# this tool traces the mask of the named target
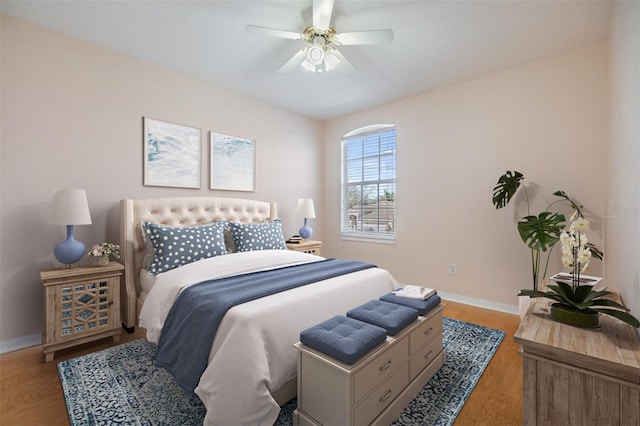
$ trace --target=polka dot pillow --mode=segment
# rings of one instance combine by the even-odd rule
[[[154,249],[153,261],[147,270],[153,275],[167,271],[192,262],[211,257],[226,254],[225,243],[223,233],[226,226],[226,222],[217,222],[213,224],[187,227],[170,227],[148,222],[144,222],[144,230]]]
[[[237,252],[242,252],[258,250],[265,250],[278,249],[285,250],[286,246],[282,230],[281,220],[277,219],[272,222],[264,223],[247,224],[241,223],[229,223],[229,227],[237,248]]]

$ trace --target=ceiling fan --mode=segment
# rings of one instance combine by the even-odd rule
[[[245,31],[269,36],[288,39],[305,41],[307,45],[301,49],[287,62],[280,68],[279,72],[284,73],[289,72],[299,65],[306,69],[320,74],[334,69],[338,64],[342,63],[341,69],[346,72],[354,72],[354,68],[344,56],[338,51],[336,46],[347,45],[387,44],[392,42],[394,37],[393,31],[388,29],[353,32],[338,33],[330,24],[334,0],[313,0],[313,24],[307,27],[300,33],[259,26],[247,25]]]

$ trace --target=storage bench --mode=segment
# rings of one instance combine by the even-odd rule
[[[438,304],[424,316],[420,316],[393,336],[387,336],[384,342],[352,364],[344,363],[329,355],[300,342],[295,344],[298,351],[298,406],[294,413],[294,425],[351,425],[390,424],[420,391],[443,364],[445,356],[442,345],[442,305]]]

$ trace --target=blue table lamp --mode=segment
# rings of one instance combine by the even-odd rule
[[[306,240],[310,238],[313,232],[312,228],[308,224],[308,218],[316,218],[315,213],[313,201],[312,199],[298,199],[297,216],[304,218],[304,223],[303,227],[299,229],[299,236]]]
[[[80,225],[91,224],[91,219],[85,190],[79,189],[63,189],[54,191],[48,223],[55,225],[65,225],[67,228],[67,239],[56,245],[54,249],[54,255],[57,260],[69,267],[73,264],[78,262],[83,258],[86,253],[86,247],[82,242],[75,240],[73,235],[74,225]]]

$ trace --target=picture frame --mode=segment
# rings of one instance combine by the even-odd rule
[[[210,189],[217,190],[224,190],[254,192],[256,189],[256,145],[255,140],[247,139],[210,131]]]
[[[143,182],[144,186],[156,186],[200,189],[201,185],[201,156],[202,134],[201,129],[151,118],[143,117],[144,175]]]

